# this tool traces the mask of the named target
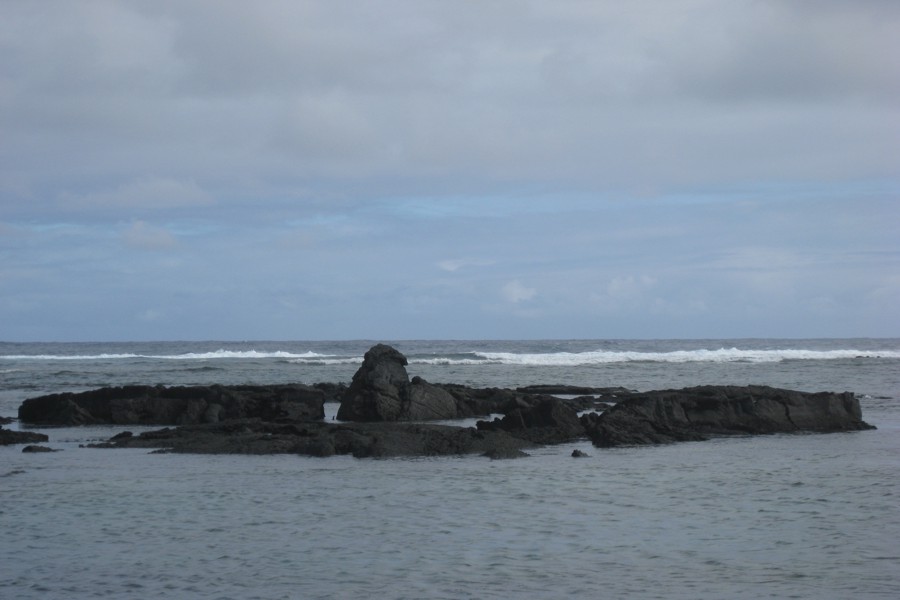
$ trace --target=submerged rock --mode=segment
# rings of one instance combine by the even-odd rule
[[[530,455],[518,449],[493,449],[486,452],[482,455],[493,460],[505,460],[528,457]]]
[[[0,445],[29,444],[49,441],[49,437],[45,434],[35,432],[21,431],[13,431],[0,427]]]
[[[677,390],[663,390],[631,395],[600,415],[593,414],[585,415],[581,419],[594,445],[604,447],[704,440],[712,436],[763,434],[787,432],[829,432],[874,429],[863,421],[858,400],[852,393],[811,393],[760,386],[702,386]]]
[[[19,409],[19,419],[27,423],[62,426],[93,424],[178,424],[209,423],[238,418],[259,418],[272,421],[299,421],[320,420],[324,418],[324,390],[300,384],[289,385],[193,386],[186,387],[144,386],[109,387],[78,393],[53,394],[25,400]]]
[[[48,447],[36,445],[27,445],[22,450],[23,453],[46,453],[55,452],[59,451]]]

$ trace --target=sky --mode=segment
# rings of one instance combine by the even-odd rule
[[[0,4],[0,341],[900,337],[900,2],[864,0],[409,1],[5,1]]]

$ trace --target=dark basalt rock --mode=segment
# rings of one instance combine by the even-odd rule
[[[531,455],[517,449],[493,449],[486,452],[482,455],[491,459],[492,460],[506,460],[527,457]]]
[[[158,430],[130,436],[120,434],[103,443],[88,445],[93,448],[159,448],[167,452],[217,454],[261,454],[290,453],[314,456],[326,456],[348,454],[359,457],[426,456],[494,453],[509,454],[531,446],[527,441],[510,436],[503,432],[483,432],[470,428],[426,424],[369,422],[337,425],[328,423],[274,423],[257,420],[235,420],[216,424],[194,425]]]
[[[45,453],[56,452],[59,450],[55,450],[48,447],[36,445],[28,445],[23,448],[22,453]]]
[[[469,417],[504,412],[504,409],[525,395],[512,390],[501,388],[474,388],[457,384],[434,384],[455,397],[459,417]]]
[[[560,401],[576,411],[604,406],[597,398],[602,394],[604,398],[629,392],[624,388],[593,388],[557,385],[551,386],[532,386],[515,390],[492,388],[477,389],[455,384],[432,384],[419,377],[410,378],[406,368],[408,362],[405,356],[391,346],[378,343],[365,354],[363,363],[356,373],[342,400],[337,416],[339,420],[360,422],[445,420],[497,413],[508,414],[510,410],[534,404],[537,399],[548,396],[543,390],[570,395],[577,393],[590,394]]]
[[[118,448],[123,447],[156,448],[160,452],[254,454],[289,453],[317,456],[348,454],[358,457],[418,456],[479,454],[493,458],[520,457],[523,449],[542,444],[570,441],[589,435],[597,447],[707,439],[711,436],[807,431],[845,431],[872,428],[862,420],[859,405],[853,394],[808,393],[764,387],[707,386],[636,394],[599,415],[592,413],[578,419],[573,409],[557,397],[513,395],[505,407],[506,417],[489,422],[480,421],[477,428],[402,422],[366,422],[333,424],[321,422],[269,422],[258,419],[238,419],[210,424],[196,424],[141,433],[122,432],[105,443],[90,447]],[[579,457],[585,454],[576,450],[571,456]]]
[[[323,382],[313,384],[312,387],[323,392],[323,402],[328,403],[332,402],[337,403],[341,401],[347,390],[347,385],[343,383],[334,383]]]
[[[405,366],[409,363],[404,355],[392,347],[382,344],[378,344],[365,353],[363,363],[354,375],[350,386],[341,402],[337,418],[344,421],[394,421],[404,419],[403,413],[410,382]]]
[[[0,427],[0,445],[29,444],[49,441],[49,437],[42,433],[23,431],[13,431]]]
[[[416,421],[453,419],[461,416],[456,398],[444,389],[430,384],[422,378],[416,377],[410,380],[405,367],[409,363],[404,355],[390,346],[379,344],[370,349],[364,356],[364,361],[353,377],[351,384],[343,398],[336,418],[343,421]]]
[[[492,421],[477,421],[477,429],[485,431],[503,431],[538,444],[550,444],[567,442],[585,437],[586,433],[583,425],[579,419],[576,411],[563,400],[550,396],[536,396],[538,397],[516,398],[514,406],[509,407],[504,411],[505,415],[502,419],[497,418]]]
[[[494,458],[521,456],[523,448],[574,441],[588,436],[597,447],[707,439],[711,436],[803,431],[844,431],[873,428],[862,420],[858,400],[850,393],[808,393],[757,386],[712,386],[639,393],[620,388],[591,388],[563,385],[531,386],[514,390],[493,388],[479,389],[453,384],[433,385],[418,377],[409,378],[406,357],[389,345],[372,346],[350,384],[167,387],[161,386],[131,386],[50,395],[26,400],[19,409],[20,421],[50,425],[139,424],[181,425],[135,435],[126,431],[95,447],[142,447],[164,452],[249,454],[294,453],[320,457],[346,453],[358,457],[480,454]],[[505,417],[477,423],[477,428],[424,424],[420,421],[459,418],[499,413]],[[46,442],[47,435],[28,432],[11,432],[0,428],[0,444]],[[339,424],[324,423],[324,402],[340,398]],[[577,412],[592,408],[606,411],[587,414],[579,419]],[[599,399],[619,401],[613,407]],[[576,397],[564,400],[549,393]]]
[[[591,414],[583,416],[581,420],[595,446],[602,447],[705,440],[712,436],[764,434],[787,432],[828,432],[862,430],[874,428],[862,420],[859,402],[852,393],[810,393],[759,386],[702,386],[677,390],[664,390],[631,395],[600,415]]]
[[[299,421],[320,420],[324,418],[324,391],[305,385],[293,384],[289,385],[243,386],[196,386],[186,387],[140,386],[111,387],[78,393],[53,394],[25,400],[19,409],[19,419],[27,423],[63,426],[94,424],[172,424],[213,423],[222,420],[240,418],[259,418],[272,421]]]

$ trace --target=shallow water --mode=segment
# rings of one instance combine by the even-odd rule
[[[84,441],[107,438],[123,428],[107,427],[47,429],[53,454],[22,454],[20,447],[0,447],[0,598],[509,598],[617,597],[658,598],[895,598],[900,585],[900,416],[896,393],[897,365],[836,360],[828,363],[692,365],[694,380],[725,376],[740,380],[749,368],[759,383],[795,380],[804,388],[831,389],[836,380],[855,392],[864,383],[877,393],[862,398],[864,417],[879,430],[838,434],[746,437],[653,447],[600,450],[586,442],[539,449],[520,460],[494,461],[478,456],[379,460],[342,457],[160,455],[141,450],[106,450],[78,448]],[[654,368],[635,364],[618,370],[623,379],[659,381]],[[555,381],[545,373],[529,373],[535,381]],[[569,456],[576,447],[591,456],[578,459]],[[499,376],[517,379],[515,369]]]
[[[896,454],[887,454],[882,438],[898,434],[897,428],[872,432],[734,439],[659,447],[600,451],[584,443],[542,449],[519,461],[492,461],[482,457],[373,460],[333,458],[156,455],[141,451],[66,448],[63,453],[27,455],[2,450],[6,474],[0,492],[3,520],[0,596],[23,598],[72,597],[185,597],[208,598],[386,597],[552,597],[627,594],[650,598],[745,597],[893,597],[898,581],[900,522],[895,514],[900,490]],[[568,456],[575,447],[592,455],[580,460]]]

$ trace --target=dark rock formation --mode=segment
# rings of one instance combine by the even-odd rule
[[[476,454],[500,459],[524,455],[522,450],[535,445],[571,441],[589,434],[596,447],[706,439],[711,436],[806,431],[843,431],[872,428],[862,421],[858,402],[852,394],[807,393],[756,386],[741,387],[707,386],[636,394],[600,415],[590,414],[578,419],[574,410],[565,401],[554,397],[513,394],[504,408],[505,417],[491,422],[479,421],[477,429],[417,423],[369,422],[334,424],[319,422],[271,422],[258,419],[237,419],[208,424],[195,424],[134,435],[126,431],[95,447],[123,447],[156,448],[163,452],[259,454],[292,453],[315,456],[350,454],[357,457],[416,456]],[[587,456],[583,452],[573,451],[572,457]]]
[[[341,403],[337,418],[346,421],[400,421],[410,381],[405,367],[408,363],[405,356],[390,346],[378,344],[365,353],[363,363],[354,375],[350,386]]]
[[[418,377],[410,380],[405,367],[408,363],[404,355],[390,346],[378,343],[365,354],[363,363],[355,374],[338,410],[337,419],[344,421],[412,421],[451,419],[459,418],[458,402],[449,392]]]
[[[259,418],[270,421],[299,421],[320,420],[324,418],[324,391],[300,384],[258,386],[198,386],[186,387],[140,386],[110,387],[85,392],[54,394],[25,400],[19,409],[19,419],[27,423],[65,426],[91,424],[176,424],[209,423],[238,418]]]
[[[59,451],[44,446],[34,445],[28,445],[22,449],[22,453],[47,453]]]
[[[0,427],[0,445],[29,444],[50,441],[47,435],[35,432],[21,431],[13,431]]]
[[[323,401],[326,403],[340,403],[347,391],[347,385],[343,383],[333,383],[324,382],[312,384],[312,387],[323,392]]]
[[[446,391],[454,397],[457,403],[457,410],[460,418],[485,415],[504,412],[505,407],[511,406],[518,400],[526,395],[512,390],[500,388],[473,388],[457,384],[434,384]]]
[[[341,403],[337,418],[343,421],[419,421],[453,419],[507,412],[518,405],[531,406],[536,399],[547,394],[530,391],[544,388],[540,386],[515,390],[492,388],[479,389],[455,384],[431,384],[419,377],[410,378],[406,369],[408,362],[405,356],[391,346],[378,343],[365,354],[363,363],[356,373]],[[590,394],[628,393],[624,388],[589,388],[569,386],[546,386],[547,389],[562,393],[584,392]],[[566,404],[577,411],[602,405],[595,396],[583,396],[579,398],[565,400]]]
[[[571,456],[574,458],[582,458],[591,457],[588,454],[578,449],[576,449],[572,451]]]
[[[863,421],[859,404],[853,393],[810,393],[759,386],[703,386],[678,390],[666,390],[631,395],[601,415],[589,414],[581,419],[594,445],[600,447],[706,440],[711,436],[763,434],[786,432],[827,432],[861,430],[874,428]]]
[[[481,455],[494,460],[503,460],[521,458],[530,456],[529,454],[517,449],[492,449]]]
[[[358,457],[423,456],[495,453],[499,456],[513,454],[533,445],[524,440],[510,436],[503,432],[484,432],[469,428],[424,424],[371,422],[336,425],[322,422],[294,423],[276,423],[245,419],[212,424],[189,425],[173,429],[169,428],[135,435],[117,435],[107,442],[87,446],[97,448],[159,448],[168,452],[220,454],[257,454],[292,453],[313,456],[329,456],[337,454],[348,454]]]
[[[487,431],[505,431],[510,434],[538,444],[550,444],[567,442],[585,437],[586,433],[583,425],[579,419],[575,410],[562,400],[551,396],[516,398],[516,405],[505,409],[505,416],[501,419],[497,418],[492,421],[478,421],[477,429]]]

